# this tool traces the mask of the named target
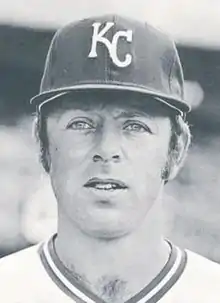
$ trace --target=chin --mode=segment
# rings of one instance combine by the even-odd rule
[[[127,221],[124,225],[121,221],[117,220],[113,221],[109,221],[106,219],[105,221],[101,222],[93,222],[88,222],[87,220],[87,226],[81,226],[81,230],[86,234],[91,237],[98,239],[107,240],[112,240],[124,237],[133,232],[133,226],[128,226]]]
[[[80,226],[78,225],[83,233],[93,238],[107,240],[111,240],[120,238],[125,236],[132,232],[131,230],[131,226],[128,226],[127,222],[125,222],[116,216],[116,218],[110,218],[107,216],[103,216],[102,218],[98,217],[100,218],[95,217],[87,219],[84,223],[86,223],[84,226],[84,224]]]
[[[75,218],[75,223],[81,231],[86,235],[93,238],[100,239],[105,239],[107,240],[116,239],[127,236],[136,230],[139,226],[141,221],[139,217],[137,218],[133,213],[131,214],[113,207],[114,208],[95,208],[89,209],[86,213],[84,209],[84,218],[85,219],[81,220],[82,216]]]
[[[107,241],[115,240],[120,238],[124,237],[130,233],[127,231],[117,229],[113,230],[110,230],[106,228],[104,229],[88,230],[84,231],[86,234],[93,238],[94,238]]]

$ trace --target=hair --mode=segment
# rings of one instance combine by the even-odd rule
[[[170,170],[175,162],[178,166],[179,170],[181,169],[185,161],[191,141],[191,134],[189,125],[181,115],[173,115],[170,117],[171,125],[171,135],[169,145],[168,155],[168,159],[165,167],[162,173],[162,178],[167,182],[170,176]]]
[[[166,165],[162,172],[162,178],[167,182],[169,178],[173,163],[177,163],[180,169],[183,164],[186,157],[189,146],[191,142],[191,136],[190,129],[188,124],[185,120],[184,116],[180,115],[177,111],[173,110],[166,109],[166,113],[167,113],[170,119],[171,123],[171,135],[169,144],[168,157]],[[49,173],[50,169],[49,152],[49,140],[47,130],[47,121],[48,115],[57,107],[52,105],[52,106],[44,106],[44,110],[37,108],[36,113],[34,124],[34,133],[36,138],[39,143],[40,151],[40,161],[46,172]]]

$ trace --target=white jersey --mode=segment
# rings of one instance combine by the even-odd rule
[[[80,285],[71,275],[59,260],[54,249],[54,236],[47,242],[21,251],[6,257],[0,260],[0,302],[9,303],[95,303],[104,303],[104,301]],[[171,244],[171,253],[166,265],[150,284],[125,303],[189,303],[220,303],[220,266],[217,264],[189,251],[183,251]]]

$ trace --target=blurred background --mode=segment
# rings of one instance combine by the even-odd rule
[[[186,95],[193,109],[189,116],[189,121],[193,137],[191,149],[185,166],[176,180],[166,186],[166,193],[164,201],[167,227],[166,236],[181,246],[186,247],[220,263],[220,160],[219,156],[220,142],[220,2],[216,0],[136,0],[131,3],[127,1],[80,0],[76,3],[70,0],[55,1],[51,0],[8,0],[1,4],[0,15],[0,257],[41,241],[56,229],[56,203],[47,177],[44,173],[38,161],[38,149],[32,134],[32,124],[34,117],[34,109],[29,104],[29,98],[37,93],[49,44],[56,29],[70,21],[88,16],[114,12],[146,20],[170,34],[176,41],[184,69],[186,81]]]

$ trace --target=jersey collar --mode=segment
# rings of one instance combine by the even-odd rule
[[[40,257],[45,269],[56,285],[65,293],[78,303],[104,303],[106,302],[81,285],[79,281],[76,277],[73,277],[70,272],[59,259],[55,251],[54,242],[56,235],[55,235],[40,247],[39,252]],[[187,256],[185,251],[183,251],[169,242],[171,251],[168,261],[160,272],[149,284],[138,293],[124,303],[156,303],[162,298],[177,281],[183,272],[187,261]]]

